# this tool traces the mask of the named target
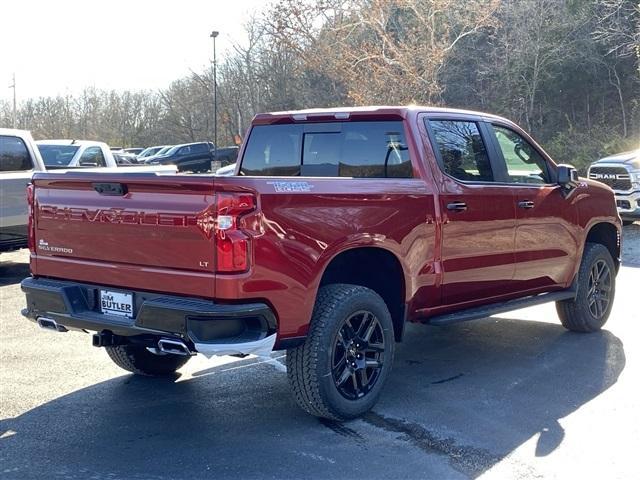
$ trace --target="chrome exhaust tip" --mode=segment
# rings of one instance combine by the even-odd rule
[[[190,356],[191,352],[188,347],[184,342],[180,340],[170,339],[160,339],[158,342],[158,350],[163,353],[168,354],[178,355],[185,356]]]
[[[57,324],[55,320],[45,317],[39,317],[37,320],[38,325],[42,328],[47,330],[51,330],[57,332],[68,332],[67,328],[62,325]]]

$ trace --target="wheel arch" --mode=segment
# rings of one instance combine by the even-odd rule
[[[618,271],[620,266],[620,257],[621,251],[620,232],[619,228],[614,224],[609,222],[597,222],[590,226],[585,237],[585,243],[597,243],[605,246],[611,255],[615,265],[616,271]]]
[[[394,335],[397,342],[401,341],[403,336],[406,313],[406,285],[405,272],[402,263],[396,254],[386,248],[378,246],[355,246],[336,253],[326,264],[322,273],[318,287],[336,283],[344,283],[364,286],[376,292],[385,302],[391,315],[394,327]]]

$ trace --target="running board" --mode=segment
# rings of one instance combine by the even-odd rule
[[[442,326],[489,317],[501,313],[551,302],[575,298],[576,290],[571,289],[541,294],[507,301],[494,304],[471,308],[451,313],[434,316],[427,319],[426,323],[437,326]]]

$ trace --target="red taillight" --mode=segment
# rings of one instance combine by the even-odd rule
[[[248,270],[250,262],[250,237],[237,226],[239,218],[255,209],[255,199],[253,195],[241,193],[217,193],[216,198],[216,208],[217,212],[216,225],[216,271],[225,273],[242,272]]]
[[[34,209],[34,188],[33,184],[28,184],[26,188],[27,201],[28,205],[28,237],[27,244],[28,242],[28,247],[31,253],[35,253],[35,232]]]

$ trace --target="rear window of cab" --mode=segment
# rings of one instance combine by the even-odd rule
[[[297,176],[375,178],[409,178],[413,176],[411,163],[402,121],[370,121],[368,122],[337,122],[306,124],[259,125],[252,128],[242,160],[240,175],[263,176]]]

